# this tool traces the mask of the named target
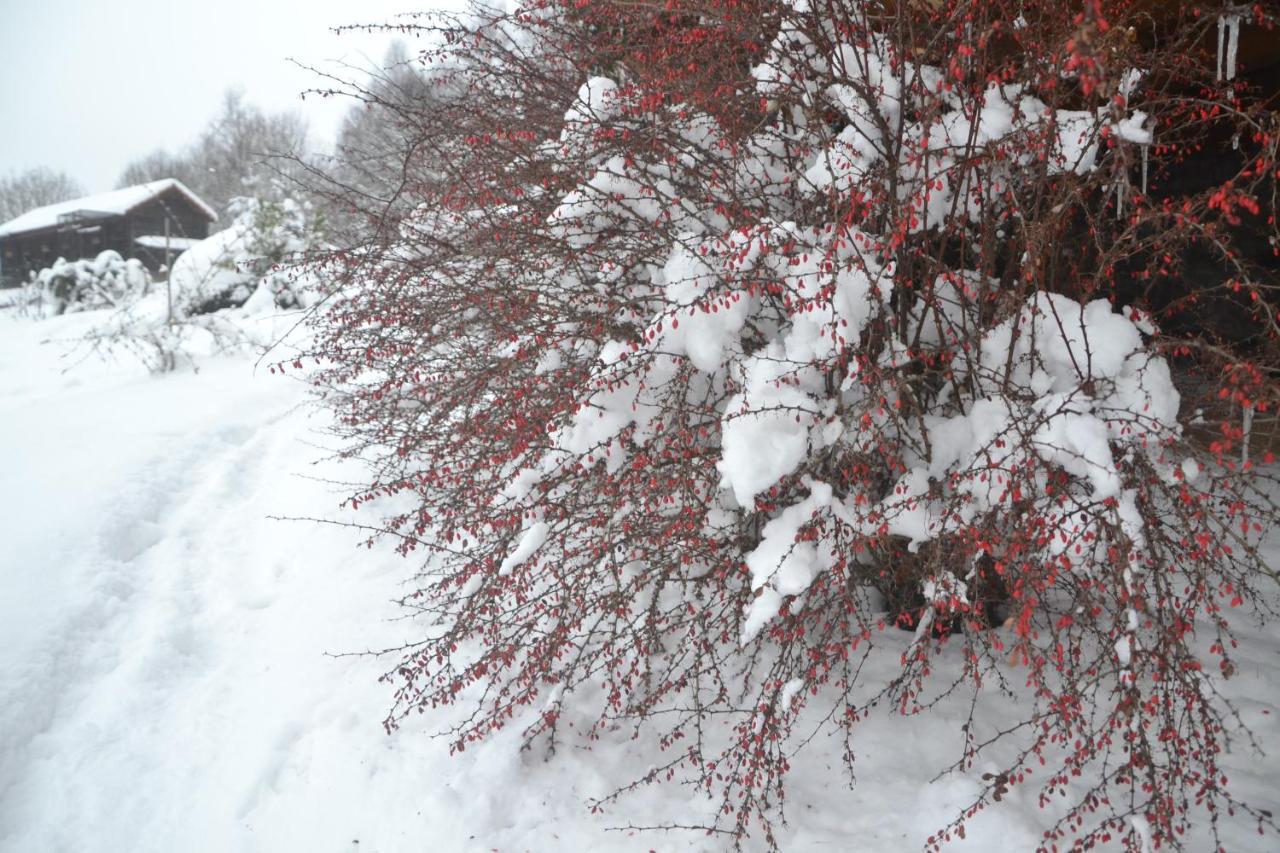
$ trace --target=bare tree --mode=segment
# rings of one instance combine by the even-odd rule
[[[273,183],[283,172],[287,178],[300,161],[309,136],[305,120],[296,112],[269,113],[246,101],[242,92],[232,89],[226,93],[219,113],[189,148],[175,155],[160,149],[129,164],[121,175],[119,186],[125,186],[170,177],[179,179],[219,211],[225,212],[230,201],[235,197],[271,195]]]
[[[0,222],[12,219],[31,209],[71,199],[85,194],[82,186],[66,174],[46,167],[37,167],[23,172],[0,176]]]
[[[333,156],[295,164],[298,171],[307,173],[304,183],[312,201],[322,210],[329,227],[347,235],[391,229],[415,208],[426,187],[443,179],[436,152],[414,144],[420,128],[447,104],[462,95],[448,69],[426,65],[399,40],[391,45],[379,66],[359,82],[325,75],[334,88],[316,92],[328,96],[346,96],[354,101],[338,132]]]
[[[372,74],[361,92],[361,101],[350,110],[339,132],[336,149],[347,181],[385,199],[390,198],[403,184],[407,174],[405,158],[406,144],[417,125],[414,119],[418,114],[432,110],[440,103],[442,95],[432,84],[422,66],[413,61],[403,43],[395,42],[384,57],[382,69]]]
[[[185,155],[175,155],[163,149],[159,149],[129,163],[122,173],[117,183],[120,188],[132,186],[166,178],[176,178],[193,189],[201,183],[202,176],[193,158]]]

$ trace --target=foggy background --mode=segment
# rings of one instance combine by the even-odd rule
[[[343,99],[300,98],[301,92],[322,82],[289,59],[335,71],[348,64],[363,72],[378,62],[392,39],[386,34],[332,33],[333,26],[385,22],[408,10],[443,4],[405,0],[223,0],[215,4],[179,0],[0,0],[0,129],[0,174],[42,166],[65,172],[91,193],[112,189],[129,161],[158,148],[179,149],[191,141],[216,113],[228,88],[243,88],[247,101],[271,112],[297,108],[309,123],[311,148],[328,146],[350,102]]]

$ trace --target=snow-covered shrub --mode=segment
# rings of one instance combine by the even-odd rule
[[[1216,18],[1173,4],[1156,40],[1142,3],[1083,2],[1077,15],[1035,0],[940,0],[916,3],[707,0],[646,6],[590,0],[532,4],[461,33],[446,26],[438,64],[469,94],[424,115],[402,181],[423,203],[380,242],[335,253],[342,299],[322,318],[321,379],[353,451],[370,459],[372,478],[353,506],[399,496],[385,529],[405,550],[430,552],[407,607],[424,617],[423,634],[386,677],[397,686],[389,726],[413,712],[475,698],[475,711],[453,732],[458,749],[514,721],[554,740],[575,693],[595,698],[587,741],[622,723],[655,732],[665,754],[638,781],[683,777],[719,798],[714,828],[739,840],[757,825],[772,844],[793,751],[830,731],[852,763],[851,732],[877,706],[914,714],[998,691],[1022,721],[1001,731],[964,721],[952,773],[992,764],[938,844],[1017,785],[1037,784],[1043,804],[1068,798],[1044,845],[1178,843],[1198,807],[1272,821],[1227,792],[1216,763],[1234,725],[1214,686],[1235,669],[1228,614],[1275,576],[1257,546],[1276,514],[1261,470],[1240,458],[1243,425],[1225,417],[1218,440],[1200,443],[1185,430],[1200,401],[1183,399],[1174,375],[1201,369],[1249,411],[1276,404],[1276,286],[1233,253],[1233,240],[1276,167],[1274,137],[1242,134],[1233,176],[1202,191],[1173,189],[1206,145],[1203,97],[1231,127],[1259,127],[1264,106],[1200,66],[1194,46]],[[1250,325],[1249,346],[1161,328],[1196,300],[1212,300]],[[1209,234],[1231,272],[1172,299],[1181,262]],[[866,683],[862,661],[884,655],[900,667],[889,683]],[[354,191],[347,201],[376,223],[379,211]]]
[[[289,198],[276,201],[240,199],[232,202],[231,209],[236,221],[245,223],[247,256],[240,266],[258,277],[257,290],[270,294],[276,306],[283,308],[307,308],[315,299],[313,283],[303,261],[319,247],[323,228],[321,217],[310,203]]]
[[[151,286],[150,274],[138,259],[126,260],[115,250],[105,250],[93,259],[69,261],[60,258],[53,266],[41,270],[36,277],[37,286],[55,312],[90,310],[114,307],[145,295]]]
[[[263,295],[260,299],[284,308],[305,307],[313,298],[309,291],[310,280],[300,271],[305,256],[317,246],[319,228],[316,215],[310,205],[289,199],[277,201],[238,197],[231,204],[232,225],[191,248],[175,261],[171,277],[176,312],[184,316],[198,315],[243,305],[260,290]]]
[[[172,290],[175,312],[182,316],[210,313],[219,309],[243,304],[252,294],[256,285],[256,279],[252,274],[239,268],[238,262],[247,255],[247,240],[245,230],[237,223],[201,241],[180,255],[174,263],[168,283]]]

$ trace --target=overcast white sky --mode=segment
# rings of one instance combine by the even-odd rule
[[[318,138],[328,142],[343,110],[336,102],[299,101],[299,92],[318,83],[316,78],[288,62],[290,57],[316,65],[332,59],[363,66],[382,57],[389,36],[333,35],[334,25],[386,21],[396,14],[436,6],[439,0],[0,0],[0,174],[42,165],[66,171],[90,192],[112,189],[127,161],[161,146],[175,150],[193,139],[216,111],[227,87],[242,86],[250,101],[270,109],[302,108]]]

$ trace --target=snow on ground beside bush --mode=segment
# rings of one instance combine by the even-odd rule
[[[379,723],[390,699],[377,660],[324,654],[392,646],[419,635],[424,626],[391,620],[400,613],[391,603],[412,565],[383,549],[364,550],[350,528],[273,520],[269,516],[340,517],[336,491],[323,480],[343,478],[338,463],[320,463],[323,422],[307,405],[303,383],[271,375],[246,356],[205,359],[198,370],[151,376],[142,365],[87,360],[64,374],[66,343],[103,321],[99,311],[34,322],[0,314],[0,829],[0,851],[398,851],[719,850],[721,841],[695,833],[639,834],[624,827],[702,821],[711,805],[680,786],[647,787],[593,815],[585,803],[669,758],[620,730],[590,752],[565,744],[549,759],[541,745],[521,753],[517,726],[455,758],[427,734],[449,723],[444,716],[385,735]],[[838,785],[842,753],[837,742],[802,754],[788,797],[790,825],[779,837],[785,850],[910,851],[979,792],[983,766],[929,783],[949,760],[967,705],[961,701],[912,719],[874,712],[857,730],[856,786]],[[1261,631],[1242,630],[1241,672],[1223,687],[1265,748],[1280,743],[1280,625]],[[1014,786],[1001,806],[973,822],[959,850],[1030,850],[1056,813]],[[1280,809],[1280,768],[1241,742],[1227,763],[1236,793],[1264,808]],[[1018,718],[994,691],[982,699],[979,738]],[[1233,824],[1226,838],[1230,850],[1264,850],[1275,841]],[[891,655],[873,660],[869,684],[892,677]],[[582,720],[566,707],[565,723]]]
[[[321,454],[301,383],[273,376],[244,358],[205,362],[199,371],[152,377],[144,367],[86,362],[64,376],[59,342],[87,331],[91,314],[33,323],[0,319],[0,531],[0,850],[9,851],[466,850],[477,846],[535,850],[570,843],[592,846],[597,829],[571,792],[584,785],[598,795],[605,790],[581,760],[554,769],[556,785],[521,783],[521,776],[541,769],[507,739],[454,763],[442,742],[426,739],[420,729],[388,738],[380,724],[388,699],[375,661],[324,655],[400,642],[413,632],[386,621],[406,563],[395,556],[356,549],[359,537],[345,529],[271,520],[268,515],[335,516],[338,500],[329,487],[305,477],[338,473],[308,464]]]

